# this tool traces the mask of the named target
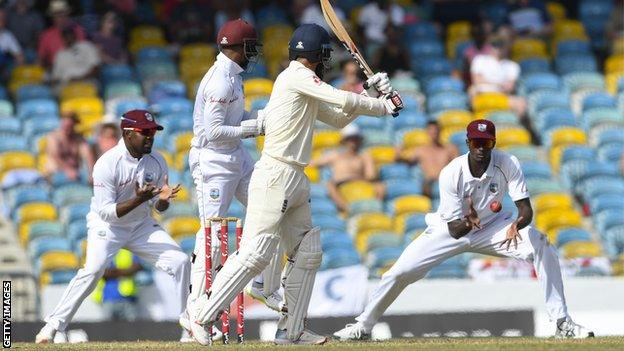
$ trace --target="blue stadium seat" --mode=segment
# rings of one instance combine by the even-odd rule
[[[159,124],[163,125],[165,132],[169,134],[175,134],[181,132],[185,132],[192,131],[194,123],[192,114],[184,112],[186,113],[177,113],[159,116],[158,121]]]
[[[195,246],[195,236],[186,236],[180,240],[179,244],[183,252],[184,252],[190,255],[193,251]]]
[[[388,146],[393,144],[393,139],[392,132],[387,130],[368,129],[361,132],[364,140],[364,147],[379,146]]]
[[[567,126],[571,126],[575,127],[578,126],[574,113],[569,109],[565,109],[558,107],[550,108],[541,111],[537,116],[536,126],[539,133],[543,135],[549,131],[555,128]]]
[[[505,2],[486,2],[480,4],[481,8],[480,12],[483,13],[484,18],[486,18],[493,23],[494,26],[498,26],[504,24],[507,19],[508,14],[509,10]]]
[[[425,220],[425,214],[413,214],[406,218],[404,233],[408,233],[416,230],[428,228]]]
[[[584,22],[593,18],[596,18],[604,20],[608,19],[613,9],[613,1],[595,0],[590,1],[580,1],[579,4],[578,13],[580,17]]]
[[[543,58],[529,58],[523,60],[519,62],[522,74],[522,75],[526,75],[534,73],[543,73],[550,72],[550,65],[549,61]]]
[[[334,214],[332,215],[313,215],[312,220],[315,226],[319,226],[323,230],[331,230],[346,231],[346,225],[344,221],[339,218]]]
[[[34,239],[29,241],[28,245],[28,249],[29,255],[31,259],[35,260],[45,253],[51,251],[72,251],[72,246],[69,240],[65,238],[59,237],[50,237],[44,236],[42,237],[38,237]]]
[[[251,109],[253,110],[257,110],[264,109],[266,106],[269,100],[268,98],[262,97],[256,97],[258,98],[254,98],[251,103]]]
[[[58,105],[55,100],[47,99],[33,99],[22,102],[17,105],[17,113],[18,117],[22,119],[27,119],[39,115],[59,115],[59,110]]]
[[[138,73],[141,80],[151,80],[155,81],[162,80],[172,80],[177,79],[177,70],[176,66],[172,63],[168,62],[147,62],[143,63],[139,62],[136,67],[137,67]]]
[[[374,199],[365,200],[355,201],[349,204],[348,212],[350,217],[365,213],[375,213],[384,211],[384,206],[382,201]]]
[[[49,202],[49,197],[48,193],[46,189],[42,187],[25,187],[21,189],[16,189],[16,191],[11,197],[10,206],[13,211],[23,205],[27,203],[36,202]]]
[[[14,111],[13,105],[10,101],[6,100],[1,100],[0,98],[0,117],[13,117]]]
[[[602,212],[595,216],[594,217],[598,231],[602,235],[612,228],[624,225],[624,216],[622,216],[622,209],[610,209]]]
[[[449,258],[438,265],[432,268],[427,274],[425,278],[428,279],[460,279],[467,278],[466,265],[465,259],[460,255]]]
[[[119,81],[132,81],[136,80],[135,72],[131,66],[123,64],[115,64],[113,65],[103,65],[100,70],[100,78],[103,84],[106,85],[112,82]]]
[[[556,240],[556,246],[559,248],[568,243],[574,241],[591,241],[591,237],[589,233],[585,230],[580,228],[569,228],[561,230],[557,233]]]
[[[28,142],[26,138],[22,136],[17,135],[13,136],[7,135],[0,138],[0,153],[8,151],[28,151]]]
[[[155,104],[151,106],[152,111],[159,114],[164,115],[172,114],[177,113],[187,113],[192,114],[193,110],[193,105],[191,101],[185,98],[167,98],[169,99],[162,100]]]
[[[86,203],[90,202],[93,195],[93,191],[91,187],[87,185],[81,184],[65,184],[67,185],[60,186],[56,188],[52,191],[52,195],[53,203],[58,207],[62,207],[73,204],[78,203]]]
[[[399,257],[403,251],[403,247],[383,247],[369,252],[366,260],[367,265],[372,269],[376,269],[380,268],[387,267],[395,262]]]
[[[388,164],[381,167],[379,171],[380,179],[384,181],[392,179],[403,179],[407,180],[411,179],[411,175],[409,165],[402,163],[391,163],[393,164]]]
[[[591,48],[590,43],[586,41],[576,40],[565,40],[557,43],[556,50],[558,56],[587,54],[591,54]]]
[[[1,120],[0,127],[0,133],[2,136],[7,135],[18,136],[21,134],[22,128],[22,124],[20,119],[14,118],[4,118]]]
[[[48,86],[42,85],[28,84],[30,85],[25,85],[20,87],[17,91],[16,98],[17,102],[24,102],[29,100],[38,99],[44,99],[46,100],[53,99],[53,96],[51,90]]]
[[[415,194],[420,195],[422,194],[422,183],[417,182],[413,181],[408,181],[400,179],[396,180],[389,180],[384,182],[386,186],[386,200],[390,201],[400,196],[407,195],[411,195]]]
[[[598,159],[603,162],[616,163],[620,161],[621,157],[624,152],[624,142],[622,143],[611,143],[603,146],[598,149]]]
[[[535,97],[533,108],[534,112],[538,112],[544,109],[549,108],[557,107],[565,109],[565,108],[569,108],[570,102],[570,98],[568,94],[562,92],[542,91],[538,91],[539,95]]]
[[[608,144],[613,143],[617,143],[619,144],[624,143],[624,129],[610,129],[601,132],[598,136],[598,146],[601,147]]]
[[[574,54],[572,55],[562,55],[558,56],[555,60],[555,65],[557,72],[561,75],[565,75],[574,72],[597,72],[597,66],[595,58],[591,55]]]
[[[403,35],[407,43],[416,40],[436,40],[438,36],[437,30],[434,24],[430,22],[421,21],[405,25],[403,31]]]
[[[49,279],[48,284],[54,285],[57,284],[68,284],[73,278],[76,275],[77,271],[75,270],[57,270],[49,272]]]
[[[328,198],[328,194],[327,189],[325,184],[315,183],[314,183],[310,185],[310,195],[312,199],[321,198]]]
[[[590,131],[596,127],[617,128],[624,128],[624,115],[619,111],[615,108],[611,107],[598,107],[585,111],[582,117],[583,121],[583,126],[585,129]]]
[[[347,233],[339,231],[329,230],[331,231],[321,231],[321,243],[323,251],[334,249],[348,249],[355,250],[352,239]]]
[[[87,232],[88,232],[86,223],[86,219],[82,219],[80,220],[76,220],[71,223],[67,226],[67,238],[72,244],[73,250],[71,251],[78,252],[80,249],[80,243],[82,240],[87,238]]]
[[[560,78],[556,75],[552,73],[547,73],[544,72],[540,73],[534,73],[525,75],[522,79],[520,83],[520,89],[523,95],[527,95],[535,91],[540,90],[547,89],[556,91],[560,89],[562,85]]]
[[[414,71],[419,79],[425,80],[439,76],[446,76],[450,74],[452,70],[452,66],[449,60],[444,57],[428,57],[423,59],[413,60],[412,59],[411,66]]]
[[[0,100],[8,100],[8,95],[6,89],[2,86],[0,86]]]
[[[613,209],[619,209],[624,211],[624,202],[620,194],[610,193],[605,193],[593,198],[589,198],[590,210],[593,215],[594,215],[606,210]]]
[[[434,114],[441,112],[445,110],[468,110],[468,100],[466,94],[452,93],[442,93],[429,97],[427,100],[427,109],[429,113]]]
[[[161,47],[146,47],[141,49],[137,52],[136,57],[137,61],[141,63],[144,62],[164,62],[166,63],[173,62],[173,58],[171,54],[165,49]]]
[[[615,225],[609,229],[602,235],[604,242],[604,246],[607,253],[610,258],[614,260],[619,256],[624,253],[624,225]]]
[[[616,100],[610,95],[606,93],[602,92],[598,92],[587,95],[583,100],[583,112],[595,108],[605,107],[609,107],[616,108]]]
[[[552,173],[549,165],[545,163],[539,162],[524,162],[521,166],[523,173],[526,178],[531,178],[533,177],[547,179],[552,179]]]
[[[562,153],[561,161],[562,165],[574,160],[577,161],[588,161],[595,160],[596,158],[595,150],[587,146],[571,146],[564,149]]]
[[[393,118],[390,122],[393,130],[397,131],[407,129],[417,129],[424,128],[427,123],[427,117],[420,112],[412,110],[401,111],[400,118]]]
[[[116,116],[120,116],[127,112],[131,110],[138,109],[148,109],[148,104],[144,101],[141,99],[124,99],[117,104],[116,109]]]
[[[312,215],[319,215],[323,214],[328,215],[335,215],[338,211],[336,206],[332,200],[328,199],[315,199],[310,203]]]
[[[85,219],[90,210],[90,202],[79,203],[71,204],[61,209],[61,217],[62,221],[65,225],[69,225],[76,221]]]
[[[427,95],[434,95],[438,93],[445,92],[463,92],[465,87],[462,81],[448,76],[439,76],[429,79],[425,84],[425,91]]]
[[[364,130],[368,129],[373,130],[382,130],[386,128],[387,124],[387,120],[385,119],[367,116],[362,116],[358,118],[354,122],[360,129]]]
[[[414,41],[409,44],[409,49],[411,57],[418,60],[422,59],[426,57],[433,57],[444,58],[444,47],[439,41],[435,40],[420,40],[418,41]]]
[[[38,238],[44,237],[49,239],[51,237],[64,237],[64,233],[63,226],[60,222],[54,221],[36,221],[31,223],[29,228],[28,241],[29,243],[34,240]]]
[[[357,252],[353,249],[346,249],[342,248],[334,249],[333,248],[323,252],[323,258],[320,269],[321,270],[331,269],[356,265],[360,263],[360,258]]]
[[[151,89],[149,93],[149,99],[150,103],[154,104],[163,99],[172,98],[186,98],[187,94],[186,87],[183,82],[176,80],[170,81],[161,81],[156,83]]]
[[[616,178],[610,177],[606,178],[596,177],[596,178],[588,180],[583,187],[584,194],[583,194],[586,199],[592,199],[604,194],[615,194],[624,197],[624,181],[620,178]]]
[[[28,119],[24,122],[24,135],[31,139],[34,136],[39,135],[46,134],[58,128],[60,124],[60,121],[58,117],[53,115],[51,116],[45,116],[41,115]]]

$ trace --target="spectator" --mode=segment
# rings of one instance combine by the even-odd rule
[[[521,36],[529,36],[546,37],[551,31],[551,22],[550,17],[546,9],[544,1],[538,0],[516,0],[509,10],[507,21],[515,34]]]
[[[127,250],[121,249],[105,270],[102,278],[99,282],[92,296],[95,301],[102,304],[108,316],[109,320],[116,321],[132,321],[136,320],[138,316],[137,293],[136,283],[134,277],[137,273],[143,269],[137,257]]]
[[[127,60],[127,54],[125,51],[122,38],[117,35],[117,31],[119,23],[117,16],[112,12],[107,12],[102,19],[99,30],[94,36],[93,41],[99,50],[100,56],[105,64],[110,64],[125,63]]]
[[[61,117],[59,129],[50,133],[47,137],[46,153],[48,157],[46,167],[46,176],[51,177],[54,173],[61,172],[69,179],[73,181],[78,181],[80,177],[81,166],[84,164],[87,168],[88,182],[92,184],[92,172],[95,161],[89,145],[82,135],[76,132],[75,128],[78,121],[76,113],[64,113]]]
[[[469,68],[472,61],[477,55],[482,54],[486,55],[492,53],[492,47],[490,43],[490,38],[492,34],[493,30],[492,23],[486,20],[484,20],[479,23],[474,23],[471,27],[471,32],[474,43],[463,51],[463,57],[466,63],[466,68]]]
[[[4,70],[4,68],[12,66],[14,64],[22,64],[24,60],[23,57],[22,50],[17,40],[11,31],[6,28],[7,22],[7,15],[6,10],[0,8],[0,70]]]
[[[361,70],[359,66],[355,61],[351,60],[346,60],[341,63],[342,76],[342,80],[341,84],[339,88],[340,89],[360,94],[363,90],[363,81]]]
[[[348,211],[348,204],[341,194],[339,190],[342,185],[348,182],[362,180],[372,182],[376,181],[378,176],[373,159],[369,154],[359,152],[364,141],[358,127],[354,125],[349,125],[342,129],[342,133],[341,145],[343,146],[343,150],[328,153],[311,163],[313,166],[320,167],[329,166],[332,172],[332,179],[327,184],[329,195],[340,211]],[[385,194],[383,183],[375,183],[378,200],[382,200]]]
[[[238,19],[242,19],[252,25],[255,25],[254,16],[249,7],[249,1],[245,0],[229,0],[222,3],[223,5],[222,9],[216,12],[215,17],[214,29],[216,33],[227,21]]]
[[[438,179],[441,171],[450,161],[457,157],[459,153],[457,149],[453,144],[443,145],[440,140],[440,128],[436,121],[429,121],[426,131],[430,139],[430,144],[410,149],[406,149],[402,146],[397,150],[398,160],[412,164],[419,164],[424,174],[423,191],[425,195],[431,197],[433,191],[432,186]]]
[[[507,59],[507,52],[504,41],[499,38],[494,38],[491,43],[492,47],[490,54],[481,54],[476,56],[472,62],[470,71],[472,84],[469,90],[471,96],[485,92],[500,92],[508,95],[511,109],[519,116],[524,116],[526,108],[526,101],[521,97],[512,95],[515,90],[515,85],[520,73],[520,66],[515,62]]]
[[[121,136],[120,131],[116,123],[104,123],[99,126],[97,131],[96,144],[93,145],[93,154],[95,155],[95,159],[97,159],[105,152],[117,145],[119,141]]]
[[[32,58],[28,53],[36,54],[38,39],[44,27],[43,17],[38,12],[31,10],[32,0],[16,0],[10,9],[8,19],[8,27],[15,36],[20,44],[22,48],[27,55],[25,56]]]
[[[50,67],[54,61],[57,53],[65,47],[61,32],[63,28],[73,25],[75,36],[78,40],[84,40],[85,36],[84,28],[72,22],[69,16],[71,12],[71,9],[65,0],[52,0],[49,5],[48,14],[52,17],[53,25],[42,33],[39,39],[38,52],[39,59],[45,67]]]
[[[65,48],[59,51],[56,55],[53,66],[52,75],[52,80],[61,84],[77,80],[82,80],[94,77],[101,62],[98,50],[91,42],[84,40],[79,42],[76,37],[76,32],[73,26],[68,26],[62,30],[62,39]]]
[[[384,32],[388,25],[402,26],[404,22],[404,10],[398,5],[392,3],[388,0],[375,0],[362,7],[358,17],[359,32],[363,34],[364,41],[367,47],[368,53],[374,53],[379,46],[386,43],[387,38]]]
[[[213,10],[204,1],[192,0],[180,3],[171,8],[171,31],[176,42],[182,44],[187,43],[213,41],[214,37],[212,29],[213,20],[212,16]]]
[[[409,72],[410,70],[410,59],[408,54],[408,50],[401,45],[401,37],[398,26],[389,25],[386,30],[387,41],[385,45],[381,46],[376,53],[373,62],[373,66],[377,68],[377,71],[387,72],[392,78],[398,71]]]
[[[609,43],[613,44],[619,38],[624,37],[624,0],[617,0],[614,7],[609,19],[606,25],[606,32]],[[612,47],[611,53],[615,53]]]
[[[308,0],[299,21],[299,24],[311,23],[319,25],[323,27],[328,33],[332,33],[331,29],[327,23],[322,12],[319,2],[316,0]],[[344,23],[345,15],[343,11],[339,7],[334,7],[336,14],[340,20]]]

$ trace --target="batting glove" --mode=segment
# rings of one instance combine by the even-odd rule
[[[398,116],[398,112],[404,108],[403,103],[401,97],[397,91],[392,91],[391,93],[383,95],[383,96],[379,98],[383,101],[386,108],[387,113],[395,117]]]
[[[263,124],[261,121],[259,124],[257,119],[252,119],[250,120],[245,120],[241,122],[242,134],[242,138],[244,139],[249,138],[256,137],[263,134],[264,133],[263,128]]]
[[[389,94],[393,91],[388,75],[384,72],[377,72],[365,82],[365,87],[372,87],[376,90],[383,95]]]

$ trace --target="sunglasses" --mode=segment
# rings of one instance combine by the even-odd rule
[[[468,142],[471,148],[475,148],[476,149],[478,148],[491,149],[493,148],[495,144],[495,140],[489,139],[469,139]]]
[[[124,130],[128,130],[136,132],[146,137],[154,137],[157,131],[156,129],[148,129],[130,128],[124,128]]]

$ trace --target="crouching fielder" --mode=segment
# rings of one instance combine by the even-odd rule
[[[464,252],[473,252],[495,256],[503,256],[532,262],[545,295],[547,311],[551,320],[556,322],[556,337],[593,337],[594,333],[573,322],[568,314],[558,257],[555,248],[550,245],[546,237],[530,225],[533,214],[524,178],[517,158],[501,151],[492,150],[495,144],[495,126],[490,120],[475,120],[467,126],[468,153],[454,159],[442,170],[439,178],[440,190],[440,204],[436,213],[426,215],[427,229],[407,247],[394,265],[384,274],[363,313],[356,318],[356,322],[335,333],[334,337],[344,340],[368,339],[374,325],[388,307],[408,285],[424,277],[430,269],[451,257]],[[501,211],[491,204],[495,201],[501,202],[507,191],[518,209],[518,218],[514,220],[510,211]]]
[[[203,297],[191,312],[195,320],[193,331],[217,320],[218,314],[254,276],[262,271],[274,256],[280,240],[288,259],[283,275],[285,301],[287,312],[281,315],[275,340],[275,344],[323,344],[327,339],[303,328],[316,273],[322,258],[319,228],[312,228],[310,211],[309,184],[303,168],[310,162],[311,146],[315,118],[336,127],[343,127],[361,114],[377,116],[389,115],[401,109],[399,94],[393,93],[386,75],[378,74],[368,82],[385,95],[379,99],[335,89],[322,81],[322,74],[330,58],[331,50],[328,33],[318,25],[307,24],[299,27],[294,33],[289,44],[290,65],[276,79],[272,94],[266,108],[266,135],[262,157],[256,164],[250,181],[247,214],[240,250],[227,261],[213,283],[209,297]]]
[[[95,164],[93,174],[94,194],[87,220],[88,236],[87,241],[86,262],[69,284],[55,309],[45,318],[46,324],[36,337],[36,343],[50,343],[58,331],[63,332],[84,299],[93,291],[106,268],[121,248],[126,248],[157,268],[169,274],[174,281],[178,298],[183,309],[186,304],[190,269],[188,257],[151,216],[152,207],[161,212],[167,210],[170,200],[175,198],[180,186],[171,188],[168,184],[168,169],[165,161],[159,153],[151,151],[156,132],[163,129],[147,110],[133,110],[124,114],[120,121],[123,137],[116,146],[102,155]]]

